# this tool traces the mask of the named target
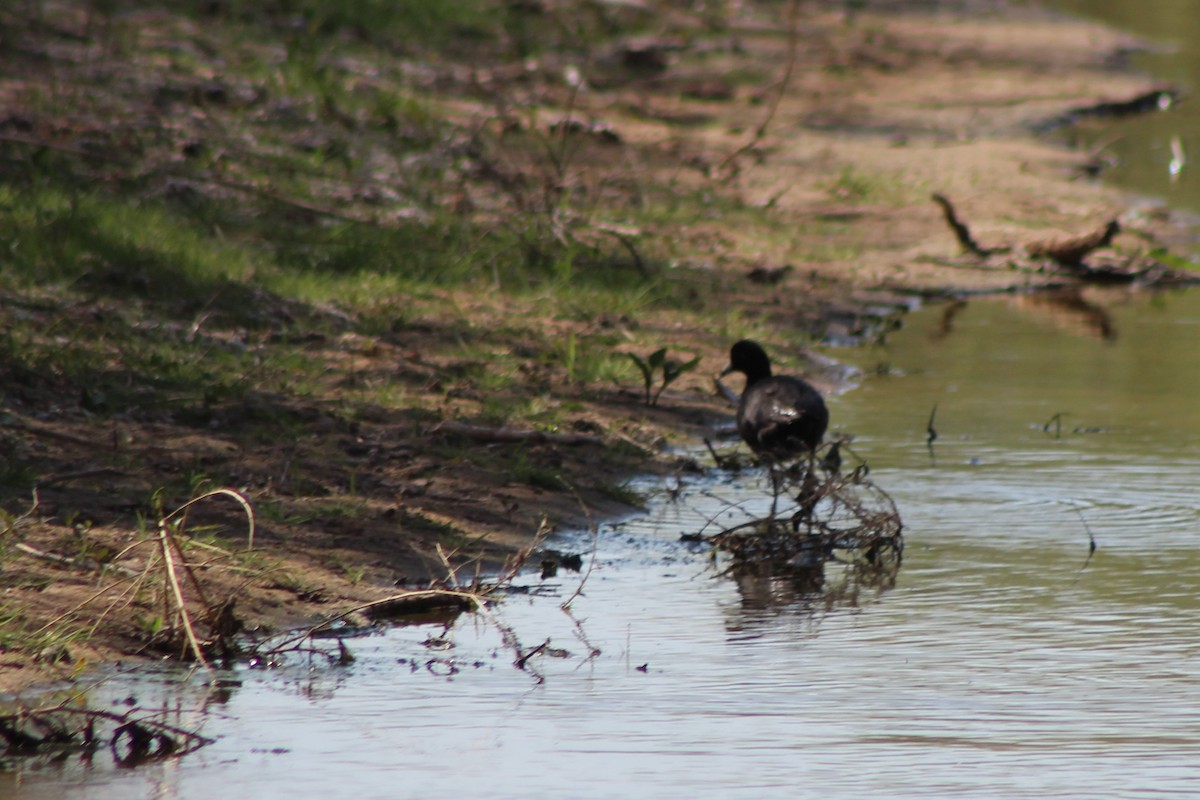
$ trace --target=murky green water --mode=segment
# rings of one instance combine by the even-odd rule
[[[1200,213],[1200,108],[1194,96],[1200,82],[1200,10],[1193,0],[1154,0],[1150,2],[1130,2],[1126,0],[1055,0],[1041,5],[1096,19],[1141,37],[1149,44],[1149,51],[1134,54],[1130,64],[1161,82],[1184,90],[1186,98],[1167,113],[1144,115],[1116,121],[1106,120],[1100,125],[1089,125],[1080,130],[1064,132],[1065,137],[1079,141],[1086,151],[1097,150],[1116,159],[1116,164],[1103,174],[1106,180],[1139,193],[1163,199],[1174,208]]]
[[[1071,298],[999,298],[919,311],[885,346],[857,354],[863,385],[831,401],[835,428],[855,435],[854,449],[872,464],[872,477],[893,495],[907,524],[907,554],[895,588],[834,599],[781,583],[737,582],[714,575],[703,553],[677,540],[716,513],[718,500],[755,492],[751,480],[687,486],[677,503],[660,498],[647,516],[603,529],[597,565],[570,619],[556,607],[580,579],[569,574],[549,586],[549,597],[510,597],[500,612],[528,649],[546,639],[570,655],[532,660],[544,683],[517,669],[496,627],[466,616],[451,631],[452,650],[431,649],[425,642],[441,628],[405,628],[350,642],[357,660],[349,667],[237,672],[241,685],[217,694],[147,677],[113,679],[93,694],[100,707],[133,696],[142,707],[171,707],[175,723],[199,728],[217,743],[179,761],[122,771],[106,760],[30,765],[0,775],[0,798],[95,798],[172,797],[410,798],[816,797],[826,798],[1177,797],[1200,795],[1200,491],[1200,292],[1162,295],[1093,294]],[[1175,123],[1162,115],[1128,124],[1166,126],[1129,136],[1118,179],[1198,209],[1186,172],[1169,182],[1160,144]],[[1182,42],[1200,23],[1189,2],[1161,2],[1175,21],[1146,33]],[[1122,12],[1126,3],[1063,2],[1079,10]],[[927,448],[925,428],[935,403],[937,440]],[[1148,13],[1127,21],[1135,28],[1156,18]]]

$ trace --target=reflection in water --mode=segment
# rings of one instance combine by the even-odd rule
[[[1111,312],[1105,307],[1106,303],[1127,301],[1127,294],[1119,291],[1092,288],[1076,285],[1048,291],[1015,295],[1007,300],[1011,305],[1043,319],[1068,332],[1114,342],[1119,335]],[[941,341],[955,333],[957,319],[970,308],[970,302],[964,299],[957,299],[941,305],[938,324],[932,328],[927,337],[932,341]],[[993,298],[984,302],[995,302]]]
[[[1049,292],[1042,292],[1014,297],[1014,305],[1043,315],[1050,321],[1066,330],[1081,335],[1090,336],[1107,341],[1114,341],[1117,337],[1117,331],[1111,315],[1103,306],[1086,298],[1081,287],[1075,286]]]
[[[938,325],[930,334],[930,339],[939,340],[944,338],[953,332],[955,320],[960,312],[964,310],[968,304],[966,300],[956,299],[947,302],[941,306],[941,311]]]
[[[736,565],[726,572],[735,581],[744,608],[753,611],[774,610],[784,607],[811,612],[816,602],[822,597],[825,584],[825,564],[794,566],[780,564],[749,563]]]
[[[771,485],[770,510],[746,507],[755,496],[745,486],[738,492],[742,499],[728,504],[706,522],[699,535],[685,533],[685,541],[702,541],[713,547],[711,558],[717,577],[734,579],[745,611],[819,616],[840,609],[858,608],[863,591],[872,591],[875,597],[894,586],[902,563],[903,543],[901,518],[890,495],[864,477],[869,469],[861,462],[847,472],[841,471],[840,451],[845,442],[840,439],[827,446],[818,466],[819,451],[810,461],[764,478]],[[705,535],[717,517],[721,519],[719,533]],[[748,620],[764,615],[751,613]]]
[[[745,610],[749,612],[781,613],[820,616],[834,611],[860,608],[866,596],[876,601],[887,591],[895,587],[901,561],[897,558],[880,563],[856,562],[848,564],[833,562],[811,565],[797,565],[770,563],[740,563],[726,570],[724,574],[733,579]],[[762,613],[751,613],[750,619],[762,619]]]

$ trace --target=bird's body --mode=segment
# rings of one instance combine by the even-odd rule
[[[737,411],[737,428],[743,439],[759,457],[776,462],[789,460],[813,452],[821,442],[828,425],[828,411],[819,392],[807,382],[797,377],[772,375],[770,360],[760,345],[743,339],[732,346],[729,365],[722,374],[737,371],[745,373],[746,382]]]

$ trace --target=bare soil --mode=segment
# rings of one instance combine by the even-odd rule
[[[552,394],[581,443],[484,441],[437,429],[440,420],[458,418],[453,396],[438,414],[383,407],[348,422],[336,412],[338,386],[346,381],[403,381],[417,408],[435,407],[462,366],[438,355],[454,326],[427,316],[382,337],[316,334],[302,345],[306,356],[330,365],[324,389],[304,399],[262,391],[235,407],[217,408],[218,423],[202,428],[111,418],[99,423],[79,409],[75,388],[42,381],[11,387],[3,421],[7,443],[40,464],[36,501],[5,503],[11,518],[2,577],[4,607],[26,630],[52,632],[67,624],[78,633],[0,650],[0,689],[9,689],[102,660],[158,654],[150,605],[97,566],[117,559],[126,575],[137,575],[154,550],[135,522],[140,514],[150,531],[189,494],[183,490],[156,509],[145,501],[154,488],[191,473],[218,477],[259,507],[252,557],[243,552],[248,530],[241,507],[224,495],[203,500],[187,515],[187,532],[216,531],[211,550],[189,549],[197,575],[211,598],[236,598],[236,614],[247,626],[280,629],[447,575],[439,550],[482,556],[490,566],[533,542],[537,532],[580,526],[634,510],[614,488],[636,474],[686,475],[712,465],[682,452],[731,418],[730,406],[712,387],[731,344],[704,319],[681,312],[601,322],[645,335],[658,330],[673,348],[702,355],[701,365],[669,388],[655,408],[642,403],[640,386],[577,387],[499,334],[489,344]],[[636,85],[591,85],[575,99],[574,117],[586,120],[575,179],[599,184],[628,175],[624,152],[655,151],[662,161],[642,166],[643,179],[706,186],[785,223],[770,236],[719,212],[668,230],[633,231],[632,236],[668,242],[675,258],[723,277],[727,313],[756,323],[785,368],[805,372],[828,390],[839,389],[838,372],[786,345],[791,341],[861,341],[916,298],[1076,284],[1050,263],[1034,269],[970,263],[929,195],[945,193],[987,246],[1086,233],[1119,216],[1124,227],[1113,246],[1130,251],[1170,240],[1178,230],[1168,211],[1133,214],[1129,198],[1086,177],[1093,154],[1074,152],[1035,136],[1035,127],[1082,107],[1137,96],[1153,87],[1117,66],[1135,41],[1095,25],[990,5],[981,12],[960,14],[872,13],[850,23],[839,13],[804,11],[793,38],[746,22],[731,26],[727,46],[704,56],[667,51],[665,65]],[[486,332],[489,318],[514,313],[497,298],[448,288],[445,293]],[[294,419],[296,435],[286,441],[256,441],[239,434],[240,425],[264,414]],[[575,329],[533,298],[522,312],[567,335]],[[790,267],[775,283],[750,280],[751,270]],[[482,183],[464,189],[477,207],[493,189]],[[9,303],[4,314],[52,313]],[[734,72],[764,75],[761,81],[733,82]],[[526,477],[514,478],[512,460],[521,459]],[[95,303],[74,313],[103,313]],[[463,99],[464,119],[478,111]]]

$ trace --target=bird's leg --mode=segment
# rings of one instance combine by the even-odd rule
[[[778,500],[780,495],[783,490],[783,475],[777,470],[775,462],[772,461],[768,463],[768,469],[772,492],[772,504],[769,518],[772,523],[776,517]]]
[[[800,482],[800,490],[796,498],[799,508],[792,519],[794,528],[798,533],[801,522],[807,522],[811,530],[815,507],[819,499],[821,486],[816,477],[816,464],[815,451],[809,451],[804,468],[803,476]]]

